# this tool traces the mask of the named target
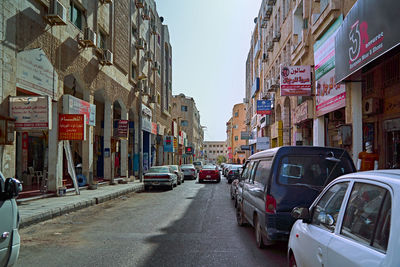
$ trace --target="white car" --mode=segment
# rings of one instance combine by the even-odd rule
[[[292,214],[297,220],[293,226],[290,235],[288,247],[288,258],[290,266],[340,266],[344,267],[355,266],[400,266],[400,229],[394,222],[400,215],[400,170],[381,170],[377,171],[359,172],[342,176],[332,181],[316,199],[310,208],[294,208]]]

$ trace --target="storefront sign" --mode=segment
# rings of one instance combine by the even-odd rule
[[[256,149],[259,150],[265,150],[270,148],[270,138],[268,137],[257,137]]]
[[[39,95],[46,95],[54,99],[58,99],[58,75],[51,63],[44,52],[40,47],[35,49],[19,52],[17,55],[16,86],[22,89],[35,93]]]
[[[95,105],[75,97],[71,95],[63,95],[63,113],[66,114],[82,114],[86,115],[86,124],[90,125],[91,126],[95,126],[96,118],[96,107]]]
[[[263,128],[267,126],[268,125],[270,125],[270,115],[267,115],[263,116],[260,120],[260,127]]]
[[[241,140],[247,140],[251,139],[251,133],[249,132],[242,131],[241,134]]]
[[[14,142],[15,122],[15,121],[13,118],[7,117],[0,115],[0,145],[12,145]]]
[[[315,72],[316,80],[320,79],[320,78],[326,74],[335,67],[335,37],[338,31],[343,20],[342,14],[335,22],[321,38],[315,42],[314,47],[314,56]]]
[[[143,103],[142,106],[142,130],[151,133],[152,131],[152,123],[151,121],[152,117],[152,113],[151,109],[146,106]]]
[[[152,125],[152,134],[157,135],[158,134],[158,130],[156,129],[158,129],[157,125],[158,124],[153,122]]]
[[[271,113],[271,100],[257,100],[257,114],[266,115],[270,115]]]
[[[242,151],[246,150],[250,150],[250,146],[248,145],[241,145],[241,147],[240,147]]]
[[[281,96],[311,96],[311,66],[281,66],[280,85],[281,92]]]
[[[59,124],[58,139],[61,140],[84,140],[85,134],[85,115],[81,114],[59,114]]]
[[[193,148],[190,146],[189,146],[185,148],[185,154],[188,155],[192,155],[193,153]]]
[[[165,136],[164,139],[164,152],[174,152],[173,141],[173,136]]]
[[[271,129],[271,138],[277,138],[282,135],[282,125],[283,125],[282,121],[279,121],[272,124]]]
[[[336,62],[337,70],[335,76],[336,82],[340,82],[367,64],[399,44],[400,42],[400,32],[398,28],[400,24],[400,18],[399,14],[400,6],[400,1],[386,0],[358,0],[347,15],[335,39],[336,54]]]
[[[129,121],[127,120],[117,120],[116,123],[115,135],[114,135],[115,137],[124,138],[128,138]]]
[[[174,137],[173,139],[173,143],[174,151],[177,151],[178,147],[178,138]]]
[[[45,96],[22,96],[20,97],[10,97],[10,116],[15,119],[15,127],[16,131],[28,131],[43,130],[47,130],[51,129],[51,101],[49,97]]]
[[[308,119],[312,119],[313,117],[313,107],[312,100],[307,100],[295,108],[294,117],[294,123],[297,124],[298,124]]]
[[[318,117],[346,106],[346,92],[344,84],[335,84],[335,79],[334,77],[335,73],[335,69],[333,69],[325,75],[316,82],[316,116]]]

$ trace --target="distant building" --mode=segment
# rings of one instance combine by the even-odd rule
[[[228,150],[227,147],[226,141],[205,141],[204,144],[204,160],[207,162],[212,163],[216,163],[219,156],[223,156],[227,159]]]

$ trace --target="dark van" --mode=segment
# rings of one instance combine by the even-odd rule
[[[259,152],[249,157],[241,175],[242,196],[238,196],[237,221],[239,225],[250,224],[255,228],[257,246],[261,248],[276,241],[287,241],[293,224],[296,220],[289,214],[295,206],[309,207],[314,200],[328,183],[339,176],[356,171],[353,161],[345,150],[337,148],[297,146],[284,146]]]

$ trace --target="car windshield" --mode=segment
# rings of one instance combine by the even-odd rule
[[[201,162],[194,162],[193,165],[197,166],[202,165]]]
[[[342,158],[339,162],[328,160],[322,155],[302,155],[300,156],[286,156],[281,159],[278,179],[280,184],[293,185],[301,185],[324,186],[337,177],[354,171],[353,170],[351,163],[347,158]]]
[[[215,170],[216,168],[216,166],[212,165],[207,165],[203,166],[203,169],[211,170]]]
[[[148,173],[168,173],[170,172],[168,167],[151,167],[148,171]]]
[[[176,165],[169,165],[170,168],[175,171],[178,170],[178,166]]]
[[[190,164],[186,164],[188,165],[181,165],[181,169],[183,169],[194,168],[194,165]]]

